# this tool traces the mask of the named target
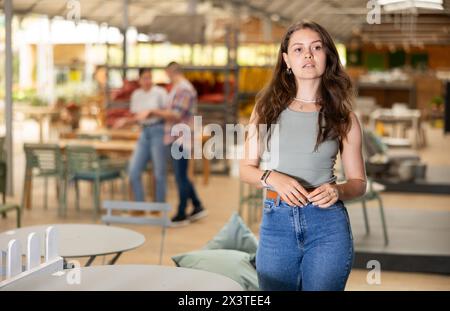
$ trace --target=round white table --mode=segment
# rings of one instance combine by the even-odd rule
[[[96,256],[115,254],[109,263],[114,264],[123,252],[132,250],[142,245],[145,241],[145,237],[140,233],[127,229],[112,226],[89,224],[54,224],[49,225],[43,225],[26,227],[4,232],[0,234],[0,250],[7,251],[8,242],[13,239],[19,240],[21,244],[23,254],[26,254],[27,236],[32,232],[36,232],[40,239],[41,245],[42,255],[44,255],[45,233],[47,227],[53,226],[57,229],[58,245],[58,255],[64,258],[89,257],[86,266],[88,266],[95,260]]]
[[[214,273],[199,270],[184,268],[164,266],[142,265],[118,265],[100,266],[84,267],[77,269],[68,269],[51,274],[37,274],[19,280],[7,286],[2,288],[2,290],[16,291],[27,291],[31,290],[36,291],[242,291],[243,289],[238,283],[227,277]]]

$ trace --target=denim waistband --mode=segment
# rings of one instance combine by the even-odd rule
[[[270,201],[274,203],[274,206],[279,206],[288,208],[292,208],[294,206],[291,206],[286,202],[282,200],[280,196],[278,196],[277,199],[270,198],[264,197],[264,200]],[[338,205],[345,206],[343,201],[339,199],[331,206],[336,205]],[[311,206],[315,206],[313,203],[308,201],[306,205],[302,206],[304,207]],[[301,207],[297,205],[296,205],[295,207]]]

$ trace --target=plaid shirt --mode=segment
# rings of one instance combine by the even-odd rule
[[[173,87],[173,88],[169,94],[169,98],[166,110],[167,109],[177,112],[180,116],[180,121],[178,122],[170,121],[166,120],[165,123],[164,144],[167,145],[172,144],[175,140],[179,138],[178,136],[171,136],[171,131],[173,126],[178,123],[186,124],[190,127],[192,132],[193,126],[193,117],[195,112],[197,101],[197,94],[194,88],[191,83],[187,80],[183,80]]]

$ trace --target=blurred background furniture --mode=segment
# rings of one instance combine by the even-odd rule
[[[387,246],[389,242],[387,227],[385,216],[384,208],[382,199],[379,193],[385,189],[384,185],[374,182],[369,177],[367,180],[367,187],[366,191],[364,195],[358,198],[350,200],[345,201],[346,204],[361,203],[363,212],[364,222],[366,234],[370,234],[370,228],[367,210],[367,202],[375,199],[378,203],[381,221],[383,233],[384,241],[384,245]]]
[[[4,142],[5,138],[0,136],[0,193],[2,193],[2,201],[0,204],[0,213],[3,219],[7,217],[7,212],[16,211],[17,227],[21,227],[21,207],[16,204],[6,204],[6,191],[7,165],[6,161],[4,159]]]
[[[161,227],[161,235],[160,250],[159,263],[161,266],[163,256],[164,246],[167,227],[170,225],[170,219],[167,213],[171,210],[171,206],[168,203],[146,202],[114,201],[102,201],[103,208],[107,211],[106,215],[102,216],[102,222],[108,225],[116,223],[125,224],[135,224],[153,226]],[[159,217],[134,217],[129,214],[125,216],[121,215],[113,215],[113,211],[126,211],[130,212],[137,211],[149,212],[155,214],[155,212],[163,214]]]
[[[354,101],[355,105],[355,110],[357,111],[360,118],[363,123],[363,124],[367,124],[369,121],[370,114],[374,111],[379,108],[374,97],[364,96],[357,96]]]
[[[67,279],[66,270],[58,274],[40,274],[27,279],[22,279],[2,288],[3,290],[20,291],[26,290],[79,291],[242,291],[242,287],[235,281],[227,277],[218,274],[205,271],[184,268],[163,266],[141,265],[117,265],[113,266],[103,266],[83,267],[79,269],[82,276],[82,282],[74,284],[68,284]]]
[[[12,238],[7,242],[5,270],[6,279],[0,282],[0,289],[13,284],[22,280],[26,282],[34,276],[43,275],[49,275],[63,269],[63,258],[58,256],[57,237],[57,233],[52,226],[45,229],[45,234],[42,244],[40,237],[34,232],[30,232],[24,241],[20,241]],[[26,249],[26,266],[22,267],[22,249]],[[44,253],[45,255],[44,262],[41,263],[41,245],[44,245]]]
[[[420,110],[414,109],[409,109],[407,104],[394,104],[394,106],[390,109],[377,109],[370,114],[369,128],[374,131],[376,131],[376,126],[378,122],[385,124],[390,124],[394,126],[393,132],[391,136],[406,138],[406,131],[410,126],[413,131],[413,146],[416,148],[424,147],[426,143],[424,131],[421,125],[420,118],[421,120],[421,114]],[[398,133],[394,134],[395,129]]]
[[[64,209],[65,204],[64,165],[60,149],[58,145],[54,144],[24,144],[24,149],[26,160],[26,162],[22,200],[22,206],[25,206],[29,209],[33,206],[31,205],[33,177],[40,177],[44,178],[44,208],[47,209],[48,205],[48,178],[55,178],[58,199],[59,213],[61,214]]]
[[[363,153],[365,161],[367,174],[372,177],[392,176],[396,176],[399,174],[399,170],[405,162],[420,164],[420,158],[417,152],[409,148],[390,148],[382,141],[380,137],[370,130],[363,130]]]
[[[116,179],[122,179],[122,194],[125,199],[126,195],[126,182],[125,178],[127,162],[121,160],[117,161],[109,159],[101,159],[93,146],[80,146],[70,145],[65,148],[65,150],[67,161],[66,184],[67,182],[67,188],[72,181],[75,186],[76,200],[76,207],[79,211],[79,181],[87,181],[93,183],[93,200],[94,204],[93,215],[94,221],[100,211],[100,197],[101,183],[107,181],[111,181],[111,196],[113,196],[113,181]]]
[[[143,245],[145,241],[145,237],[141,234],[135,231],[128,229],[110,226],[93,224],[55,224],[51,226],[58,232],[57,246],[58,254],[65,259],[84,257],[88,259],[84,266],[91,265],[97,256],[114,255],[108,264],[114,264],[123,253],[137,248]],[[25,227],[0,233],[0,251],[7,251],[9,240],[14,239],[19,240],[22,247],[21,254],[27,254],[27,243],[28,235],[33,232],[43,240],[48,225],[33,226]],[[45,255],[45,249],[44,244],[40,245],[41,255]]]
[[[262,209],[264,195],[263,188],[257,188],[241,181],[239,183],[239,203],[238,212],[239,216],[246,220],[247,225],[250,227],[253,225],[258,223],[260,215],[260,212]],[[243,217],[245,212],[247,212],[247,217]]]

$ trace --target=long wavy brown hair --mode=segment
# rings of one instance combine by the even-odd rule
[[[283,58],[283,53],[287,53],[290,39],[293,33],[302,29],[308,28],[318,33],[322,41],[326,55],[326,68],[321,78],[320,94],[321,104],[318,121],[318,133],[315,148],[315,152],[321,143],[328,139],[333,139],[337,138],[339,141],[339,148],[342,152],[342,140],[346,137],[351,125],[350,113],[352,104],[353,90],[351,80],[343,68],[335,45],[329,33],[321,26],[315,22],[301,21],[290,26],[285,34],[281,43],[277,60],[273,75],[271,80],[265,88],[259,92],[256,98],[256,111],[257,115],[256,124],[266,124],[269,134],[267,142],[270,140],[271,130],[271,126],[276,123],[282,111],[288,107],[296,95],[297,89],[296,80],[294,74],[287,72],[287,66]],[[269,142],[266,147],[269,148]]]

